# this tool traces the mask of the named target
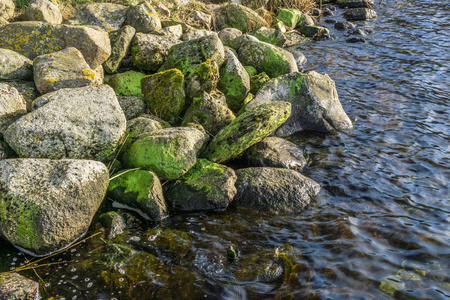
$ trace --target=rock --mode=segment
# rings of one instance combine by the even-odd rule
[[[0,299],[9,299],[34,300],[40,298],[39,293],[39,283],[29,279],[17,273],[0,273]]]
[[[328,132],[336,130],[344,130],[352,128],[352,123],[343,109],[338,97],[334,81],[330,79],[328,75],[312,71],[306,74],[298,73],[288,74],[279,78],[274,79],[257,93],[252,101],[248,104],[246,109],[251,109],[259,106],[260,104],[272,101],[286,101],[292,103],[292,112],[291,116],[274,134],[278,136],[289,136],[296,132],[304,130],[311,130],[321,132]]]
[[[146,76],[141,81],[142,91],[144,95],[144,99],[150,112],[156,115],[166,121],[172,124],[177,123],[179,114],[181,113],[185,103],[184,80],[183,73],[176,69],[169,70]]]
[[[351,43],[364,43],[366,42],[365,38],[361,37],[353,37],[346,39],[346,42]]]
[[[300,69],[300,66],[306,64],[307,60],[305,55],[297,48],[299,47],[290,47],[285,49],[292,53],[299,69]]]
[[[115,73],[118,69],[122,61],[127,54],[130,48],[132,40],[135,34],[135,30],[132,26],[126,25],[118,30],[109,32],[110,43],[111,47],[111,54],[107,60],[103,64],[104,68],[107,73]]]
[[[297,65],[293,56],[290,52],[276,46],[263,42],[247,41],[242,43],[242,44],[238,51],[239,59],[243,65],[250,65],[256,68],[260,72],[265,72],[269,77],[274,78],[281,76],[281,75],[298,71]]]
[[[335,29],[340,30],[346,30],[355,28],[357,26],[354,23],[346,21],[342,21],[344,22],[336,22],[334,26]]]
[[[265,27],[269,27],[266,21],[254,11],[250,8],[241,5],[230,3],[221,8],[220,12],[216,17],[216,26],[220,29],[226,27],[230,27],[238,29],[243,32],[251,31],[263,26]]]
[[[181,25],[172,25],[174,26],[169,26],[164,28],[159,31],[163,36],[172,38],[176,40],[178,40],[182,37],[183,33],[183,30]]]
[[[278,10],[278,13],[276,18],[282,22],[288,27],[292,29],[296,27],[303,15],[303,13],[296,9],[292,9],[282,8]]]
[[[104,75],[104,70],[102,64],[95,69],[93,70],[95,75],[93,84],[94,86],[98,86],[104,84],[105,74]]]
[[[374,0],[337,0],[336,4],[340,7],[338,8],[360,8],[358,7],[373,8],[374,6]]]
[[[261,73],[260,73],[251,77],[250,78],[250,84],[251,88],[250,92],[253,94],[255,94],[262,88],[270,81],[270,77],[264,72],[263,72]]]
[[[214,135],[218,133],[223,128],[233,121],[235,117],[232,111],[227,107],[225,95],[218,91],[214,91],[210,94],[205,92],[199,97],[195,97],[184,115],[182,125],[186,125],[191,122],[202,125],[202,126],[209,134]]]
[[[228,107],[237,112],[242,107],[243,101],[246,97],[250,90],[250,79],[249,75],[240,62],[233,51],[228,48],[225,52],[225,60],[224,64],[220,67],[220,79],[218,85],[218,89],[224,93],[227,101]]]
[[[118,101],[124,113],[127,120],[130,120],[136,118],[145,113],[146,106],[144,101],[141,99],[135,96],[118,96]]]
[[[71,88],[94,85],[96,77],[93,69],[91,69],[84,59],[82,53],[75,48],[70,47],[63,50],[48,54],[41,55],[35,58],[33,62],[34,76],[34,80],[36,87],[42,95],[43,94],[65,88]]]
[[[237,205],[248,207],[262,211],[267,211],[277,213],[297,213],[306,207],[310,202],[320,191],[320,185],[311,179],[302,175],[296,171],[287,169],[273,168],[246,168],[235,171],[238,178],[236,182],[237,193],[235,197],[235,201]]]
[[[31,59],[43,54],[53,53],[68,47],[75,47],[83,54],[84,58],[93,70],[106,61],[111,52],[110,42],[107,33],[84,26],[54,25],[42,22],[29,22],[16,22],[0,27],[0,48],[13,50]]]
[[[258,167],[272,167],[301,170],[307,163],[306,159],[304,158],[302,149],[296,145],[284,139],[276,137],[267,137],[267,138],[257,143],[248,149],[245,153],[245,158],[250,165]]]
[[[259,141],[266,137],[287,120],[291,113],[290,103],[285,102],[271,102],[257,107],[252,110],[248,110],[240,115],[227,126],[220,131],[214,138],[208,146],[203,156],[213,162],[222,163],[234,158]]]
[[[191,104],[191,100],[195,97],[202,97],[204,92],[211,93],[217,86],[219,79],[219,70],[218,66],[216,62],[208,59],[208,60],[198,65],[193,73],[185,90],[189,100],[188,104]]]
[[[118,30],[122,27],[125,22],[128,8],[122,5],[110,3],[87,3],[82,9],[78,11],[76,15],[74,20],[70,20],[70,23],[74,25],[91,25],[100,27],[107,32],[112,31]]]
[[[133,57],[133,65],[141,69],[155,72],[161,67],[166,60],[170,48],[174,45],[181,43],[181,41],[168,37],[163,37],[152,34],[137,33],[134,38],[132,44],[131,52]]]
[[[57,3],[50,0],[34,0],[26,7],[25,12],[23,15],[24,20],[31,21],[42,21],[47,22],[53,24],[62,24],[62,15],[58,7]]]
[[[57,159],[64,158],[104,160],[112,159],[126,128],[126,120],[112,88],[106,85],[98,87],[86,87],[67,89],[63,89],[47,94],[36,99],[33,104],[36,110],[29,114],[24,116],[8,127],[4,134],[6,142],[22,157],[46,158]]]
[[[28,79],[33,77],[33,62],[26,57],[16,52],[6,49],[0,49],[0,80],[15,80]]]
[[[109,180],[108,170],[104,164],[95,161],[71,160],[21,159],[8,159],[0,161],[0,231],[2,236],[27,253],[38,256],[44,256],[62,249],[68,246],[85,234],[91,222],[105,195]]]
[[[207,36],[213,35],[217,35],[217,33],[213,31],[200,29],[192,29],[182,35],[181,40],[184,41],[188,41],[196,39]]]
[[[3,146],[1,142],[0,144],[0,160],[6,159],[8,155]]]
[[[100,220],[102,224],[106,229],[106,239],[113,239],[119,235],[123,233],[124,229],[126,229],[126,224],[124,218],[119,214],[113,211],[112,211],[105,213],[100,216]]]
[[[232,28],[223,28],[218,34],[218,36],[221,40],[224,46],[230,46],[230,41],[242,35],[242,31],[238,30],[240,29]]]
[[[128,24],[136,29],[136,32],[147,33],[160,30],[162,27],[157,12],[147,1],[143,1],[138,4],[131,6],[128,10],[127,16],[127,20]]]
[[[6,83],[0,83],[0,138],[2,138],[4,133],[9,126],[22,116],[26,114],[26,104],[24,99],[17,89],[10,85]]]
[[[170,18],[171,13],[169,8],[167,8],[164,4],[159,2],[160,3],[153,3],[162,16],[169,18]]]
[[[127,122],[127,138],[122,147],[122,150],[128,149],[129,146],[137,140],[154,131],[169,127],[167,127],[157,120],[149,118],[148,115],[143,115],[133,119]]]
[[[9,23],[4,17],[0,16],[0,26],[3,26],[9,24]]]
[[[320,9],[316,8],[313,8],[311,11],[312,16],[317,17],[321,15],[321,13]]]
[[[275,29],[271,28],[268,29],[264,27],[262,27],[250,33],[248,33],[259,39],[260,41],[268,43],[276,46],[281,47],[283,46],[286,40],[286,38],[283,33]]]
[[[375,19],[377,16],[376,12],[372,9],[368,8],[351,8],[346,11],[343,15],[347,20],[354,21],[361,21]]]
[[[384,278],[379,287],[380,290],[389,295],[393,297],[398,291],[405,289],[405,285],[403,281],[397,276],[389,276],[385,278]]]
[[[325,16],[332,16],[335,14],[328,8],[324,8],[322,11],[322,15]]]
[[[111,76],[107,84],[110,85],[118,95],[125,96],[135,96],[139,98],[143,99],[143,94],[141,90],[141,79],[145,77],[144,73],[133,71],[125,71],[127,72],[115,74]]]
[[[324,19],[324,22],[330,24],[334,24],[338,23],[338,21],[334,19]]]
[[[242,45],[244,43],[248,41],[252,41],[256,42],[260,41],[255,37],[249,34],[244,34],[242,35],[237,37],[229,42],[229,46],[235,50],[236,51],[238,51]]]
[[[26,103],[27,110],[28,112],[32,110],[32,103],[36,98],[40,96],[40,94],[38,90],[37,90],[33,81],[9,81],[8,84],[16,88],[23,97]]]
[[[190,15],[193,19],[198,21],[203,24],[209,29],[211,27],[212,21],[212,16],[203,12],[199,11],[195,11],[190,14]]]
[[[11,0],[0,0],[0,17],[4,18],[6,20],[13,18],[15,9],[15,5],[13,1]]]
[[[198,153],[202,148],[207,140],[207,137],[203,133],[196,129],[185,127],[169,128],[155,131],[134,142],[124,153],[123,158],[123,163],[130,168],[140,167],[155,172],[161,180],[171,180],[176,179],[185,174],[196,162]]]
[[[121,205],[125,205],[126,208],[134,209],[145,216],[145,218],[154,221],[161,221],[168,213],[161,184],[158,178],[153,172],[145,170],[124,170],[114,176],[111,180],[108,189],[108,197],[112,200],[117,202]]]
[[[184,175],[174,183],[167,188],[166,193],[168,201],[172,203],[173,208],[182,211],[222,211],[226,209],[233,199],[236,193],[235,183],[237,178],[233,170],[226,166],[210,162],[205,159],[199,159],[195,165]]]
[[[179,69],[184,75],[188,75],[194,71],[198,64],[200,64],[209,59],[216,62],[219,67],[225,61],[224,47],[217,35],[211,35],[174,45],[169,51],[167,60],[161,70],[166,70],[174,68]]]
[[[250,77],[251,77],[258,74],[256,68],[255,68],[252,66],[244,66],[244,68],[247,72]]]
[[[316,26],[305,25],[300,28],[300,32],[304,35],[308,37],[317,37],[317,36],[321,37],[325,36],[329,36],[330,33],[328,29],[324,27]]]
[[[279,31],[284,34],[285,33],[287,32],[286,25],[285,27],[284,23],[278,20],[276,20],[273,26],[274,29]]]
[[[286,47],[286,48],[301,44],[310,43],[311,39],[305,37],[298,32],[296,31],[290,31],[285,34],[286,40],[284,47]]]
[[[194,28],[182,21],[175,19],[171,18],[173,19],[166,19],[161,21],[162,26],[163,28],[171,26],[179,25],[182,26],[183,33],[185,33]]]

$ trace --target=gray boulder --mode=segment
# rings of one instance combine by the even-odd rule
[[[182,26],[178,24],[179,25],[175,25],[162,28],[157,34],[159,34],[163,36],[172,38],[177,40],[180,39],[183,34],[183,30]]]
[[[2,138],[4,133],[9,126],[22,116],[26,114],[26,104],[24,99],[21,95],[16,88],[6,83],[0,83],[0,138]]]
[[[250,165],[258,167],[272,167],[301,170],[307,163],[301,148],[294,144],[284,139],[276,137],[267,137],[267,138],[257,143],[248,149],[245,153],[245,158]]]
[[[27,112],[30,112],[32,109],[32,103],[35,99],[41,95],[38,90],[37,90],[33,81],[8,81],[8,84],[16,88],[23,97],[26,103]]]
[[[182,35],[181,38],[182,41],[188,41],[196,39],[207,36],[213,35],[217,35],[217,33],[213,31],[200,29],[192,29]]]
[[[39,283],[29,279],[17,273],[0,273],[0,299],[17,299],[30,300],[39,299]]]
[[[375,19],[377,16],[376,11],[370,8],[351,8],[346,11],[343,15],[347,20],[352,21],[361,21]]]
[[[221,40],[223,44],[223,45],[231,47],[230,45],[230,41],[242,35],[242,31],[238,30],[240,29],[232,28],[223,28],[218,34],[218,36]]]
[[[14,16],[15,6],[14,2],[11,0],[0,0],[0,17],[5,18],[3,19],[7,20],[11,19]]]
[[[136,29],[136,32],[148,33],[153,31],[157,31],[161,29],[161,23],[159,19],[158,15],[155,9],[146,1],[143,1],[138,4],[131,6],[128,10],[127,16],[127,20],[128,24]]]
[[[32,255],[39,256],[44,256],[62,249],[68,246],[85,234],[91,222],[105,195],[109,180],[108,170],[104,164],[96,161],[72,160],[22,159],[7,159],[0,161],[0,234],[17,247]]]
[[[58,159],[63,158],[92,159],[102,161],[111,159],[126,129],[126,120],[113,89],[105,84],[99,87],[87,87],[68,89],[62,89],[37,98],[34,103],[35,111],[19,119],[7,129],[4,135],[7,142],[17,153],[23,157],[45,158]]]
[[[89,25],[98,26],[108,32],[110,31],[119,30],[125,22],[128,8],[122,5],[110,3],[87,3],[82,9],[78,11],[74,19],[69,21],[70,24],[77,25]]]
[[[242,35],[241,35],[228,42],[228,46],[232,48],[238,52],[243,43],[247,42],[248,41],[258,42],[259,41],[256,37],[249,34],[244,34]]]
[[[95,84],[96,76],[95,71],[89,67],[80,51],[72,47],[70,47],[63,50],[48,54],[41,55],[35,58],[33,66],[34,74],[34,80],[36,87],[42,95],[43,94],[65,88],[72,88],[86,86]]]
[[[327,75],[312,71],[306,74],[300,73],[293,73],[274,79],[263,87],[255,96],[253,100],[247,104],[246,109],[251,109],[257,107],[263,103],[274,101],[286,101],[292,103],[292,113],[290,118],[281,126],[276,130],[275,135],[280,136],[289,136],[296,132],[306,130],[311,130],[321,132],[329,132],[335,130],[344,130],[352,128],[352,123],[342,107],[338,97],[334,81]]]
[[[133,143],[137,140],[142,138],[146,135],[154,131],[159,130],[165,128],[165,125],[161,122],[155,119],[149,118],[148,115],[143,115],[132,119],[127,122],[127,128],[126,133],[127,139],[123,145],[121,149],[125,150]]]
[[[130,120],[136,118],[145,113],[145,110],[146,106],[144,101],[138,97],[134,96],[119,96],[118,94],[118,101],[124,113],[127,120]]]
[[[26,57],[14,51],[6,49],[0,49],[0,80],[15,80],[28,79],[33,77],[33,62]]]
[[[127,54],[130,48],[132,40],[135,34],[135,29],[128,24],[120,29],[109,33],[110,42],[111,46],[111,54],[107,60],[103,64],[104,69],[108,73],[115,73],[120,66],[121,63]]]
[[[337,0],[336,4],[341,8],[356,8],[360,7],[373,8],[374,6],[374,0]]]
[[[238,29],[245,33],[246,32],[254,30],[261,27],[268,27],[268,24],[264,18],[263,18],[250,8],[245,6],[232,3],[223,6],[220,10],[216,16],[216,26],[220,29],[226,27],[230,27]]]
[[[47,22],[53,24],[62,24],[62,15],[56,2],[49,0],[33,0],[26,8],[25,12],[23,16],[25,20],[32,21],[42,21]]]
[[[302,175],[296,171],[287,169],[271,168],[247,168],[234,171],[238,177],[236,183],[237,193],[234,201],[238,205],[255,209],[259,211],[266,211],[276,213],[297,213],[306,207],[310,202],[320,191],[320,185],[311,179]]]

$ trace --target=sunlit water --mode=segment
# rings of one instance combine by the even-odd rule
[[[323,186],[320,197],[304,211],[292,216],[254,215],[234,209],[220,214],[197,214],[172,216],[157,226],[185,231],[194,239],[189,254],[179,261],[161,257],[170,272],[170,280],[164,281],[149,275],[152,279],[129,283],[125,273],[122,279],[127,285],[116,284],[112,289],[101,278],[103,241],[96,237],[46,261],[63,263],[27,271],[22,274],[41,282],[41,294],[45,297],[63,297],[67,299],[182,299],[347,299],[450,299],[450,128],[448,111],[450,98],[450,6],[448,0],[404,0],[400,1],[388,0],[375,7],[379,16],[375,21],[358,23],[361,28],[373,29],[365,44],[345,44],[346,36],[327,25],[336,39],[317,42],[301,47],[309,62],[304,68],[326,73],[335,80],[342,104],[354,123],[354,129],[332,135],[300,134],[289,138],[305,149],[310,163],[304,172]],[[238,250],[241,262],[289,245],[298,250],[289,278],[272,284],[237,278],[236,269],[241,265],[227,261],[226,248],[233,244]],[[20,265],[26,258],[2,240],[0,258],[0,271],[7,271]],[[155,224],[132,227],[122,239],[133,246],[142,235],[143,227]],[[379,287],[384,281],[402,286],[390,294]],[[151,240],[140,244],[139,250],[144,250]],[[341,9],[335,19],[341,20]]]

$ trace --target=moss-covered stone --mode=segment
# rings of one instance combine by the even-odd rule
[[[329,35],[329,33],[330,33],[328,29],[324,27],[316,26],[305,25],[300,28],[300,32],[306,36],[307,37],[320,37]]]
[[[167,213],[166,204],[164,198],[161,184],[157,176],[153,172],[145,170],[124,170],[117,174],[116,174],[110,182],[108,189],[108,197],[112,200],[138,210],[151,220],[158,221],[164,218]]]
[[[244,66],[244,68],[247,72],[250,77],[256,75],[258,73],[255,67],[251,66]]]
[[[282,32],[273,28],[269,28],[269,29],[262,27],[250,33],[252,35],[259,39],[259,40],[282,48],[286,40],[286,38]]]
[[[127,149],[132,143],[150,133],[156,130],[161,130],[159,129],[167,128],[160,122],[154,119],[148,118],[148,115],[143,115],[133,119],[127,122],[126,140],[122,146],[122,150]]]
[[[216,87],[218,83],[219,79],[219,70],[218,66],[216,62],[209,59],[204,62],[198,65],[190,78],[189,82],[186,88],[186,92],[187,96],[191,99],[195,97],[201,97],[204,92],[209,93],[213,91]]]
[[[135,34],[135,29],[128,25],[126,25],[118,30],[110,32],[109,35],[111,47],[111,54],[109,58],[105,62],[103,65],[106,72],[109,73],[115,73],[118,69],[122,61],[127,54],[130,48],[131,42]]]
[[[302,15],[301,11],[300,11],[296,9],[290,9],[282,8],[278,10],[277,19],[284,23],[287,27],[292,28],[296,27],[296,26],[300,19]]]
[[[172,124],[178,123],[178,117],[182,110],[185,103],[184,80],[183,73],[176,69],[169,70],[146,76],[141,81],[142,91],[149,110],[153,114]]]
[[[269,76],[264,72],[263,72],[261,73],[260,73],[251,77],[250,78],[250,84],[251,88],[250,91],[252,94],[256,94],[259,90],[271,80]]]
[[[222,130],[218,133],[209,145],[203,156],[213,162],[220,163],[225,162],[237,156],[251,146],[262,139],[267,136],[287,120],[291,113],[291,108],[289,103],[285,102],[272,102],[272,105],[261,105],[252,110],[247,111],[238,117]]]
[[[141,79],[145,77],[145,74],[139,72],[133,71],[125,71],[127,72],[115,74],[111,76],[107,84],[110,85],[118,95],[127,96],[135,96],[142,99],[143,98],[143,94],[141,90]]]
[[[221,211],[226,209],[233,199],[236,193],[235,185],[236,177],[234,172],[231,168],[211,162],[205,159],[199,159],[197,162],[189,171],[173,184],[170,185],[166,191],[167,198],[175,209],[183,211]]]
[[[100,216],[100,220],[103,226],[105,227],[106,231],[106,238],[109,239],[113,239],[117,236],[123,233],[123,231],[126,227],[126,224],[124,219],[119,213],[112,211],[108,211],[110,212],[105,213]]]
[[[230,27],[240,29],[243,33],[254,30],[260,27],[264,26],[268,27],[266,20],[260,16],[254,11],[250,8],[245,6],[232,3],[223,6],[218,17],[216,19],[216,25],[221,28],[224,27]]]

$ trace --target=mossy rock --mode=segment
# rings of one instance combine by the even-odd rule
[[[125,25],[125,26],[115,31],[110,32],[109,36],[111,44],[111,54],[107,60],[103,64],[104,69],[108,73],[114,73],[117,71],[130,48],[131,42],[135,34],[135,29],[129,25]]]
[[[144,95],[141,90],[141,79],[145,77],[145,74],[135,71],[125,71],[127,72],[115,74],[111,76],[107,84],[110,85],[118,95],[127,96],[135,96],[142,99]]]
[[[251,66],[244,66],[244,68],[247,72],[250,77],[254,76],[254,75],[258,74],[258,73],[255,67]]]
[[[328,36],[330,33],[328,29],[324,27],[316,26],[305,25],[300,28],[300,32],[307,37],[316,37],[320,36],[320,37],[324,36]]]
[[[169,70],[146,76],[141,81],[142,91],[144,95],[144,99],[150,112],[170,123],[174,124],[178,122],[178,117],[184,106],[185,102],[184,79],[183,73],[176,69]]]
[[[259,39],[260,41],[268,43],[282,48],[286,40],[286,38],[282,32],[273,28],[269,28],[269,29],[262,27],[250,33],[252,35]]]
[[[108,190],[108,197],[112,200],[131,208],[136,209],[148,219],[154,221],[161,221],[167,214],[167,208],[164,198],[161,184],[157,176],[153,172],[145,170],[123,170],[114,176],[109,185]]]
[[[234,120],[227,126],[218,133],[209,145],[203,156],[213,162],[220,163],[225,162],[237,156],[257,142],[266,137],[287,120],[291,113],[291,107],[288,102],[271,102],[272,104],[259,106],[252,110],[246,111]]]
[[[196,164],[184,175],[174,183],[169,186],[166,191],[167,198],[175,209],[183,211],[222,211],[226,209],[233,199],[236,193],[236,189],[234,185],[237,177],[232,169],[223,165],[213,163],[205,159],[198,159]]]
[[[216,19],[216,23],[220,28],[225,27],[230,27],[238,29],[243,32],[251,31],[263,26],[268,27],[268,24],[265,19],[260,16],[254,11],[250,8],[245,6],[231,3],[222,7],[220,11],[219,15]]]
[[[154,119],[148,118],[148,115],[143,115],[133,119],[127,122],[126,140],[122,146],[122,150],[126,149],[133,143],[137,140],[154,131],[157,130],[170,127],[170,124],[166,127],[159,121]]]
[[[264,72],[263,72],[261,73],[260,73],[251,77],[250,78],[250,84],[251,88],[250,91],[252,94],[256,94],[259,90],[271,80],[269,76]]]
[[[117,236],[123,233],[123,231],[126,227],[126,224],[124,219],[119,213],[112,211],[110,211],[101,215],[100,216],[100,220],[103,226],[105,227],[106,231],[106,238],[109,239],[113,239]]]
[[[283,8],[278,10],[277,19],[284,23],[287,27],[291,28],[295,28],[298,23],[303,15],[302,12],[296,9],[291,9]]]
[[[187,96],[191,99],[195,97],[201,97],[204,92],[209,93],[213,91],[217,86],[219,79],[219,70],[218,66],[216,62],[209,59],[204,62],[198,65],[190,78],[189,82],[186,88],[186,92]]]

